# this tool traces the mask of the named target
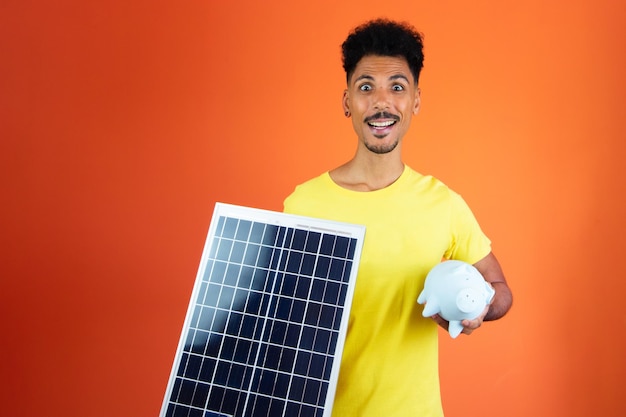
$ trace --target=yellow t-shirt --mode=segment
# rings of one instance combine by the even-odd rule
[[[366,230],[341,366],[332,417],[378,417],[382,416],[439,417],[443,415],[439,390],[437,326],[431,319],[421,317],[422,307],[416,301],[428,271],[444,258],[461,260],[473,264],[490,253],[490,241],[483,233],[469,208],[460,196],[435,178],[421,175],[405,165],[403,175],[391,185],[383,189],[370,192],[351,191],[336,185],[327,172],[297,187],[284,203],[284,212],[364,225]]]

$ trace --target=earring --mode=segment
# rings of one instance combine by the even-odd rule
[[[349,111],[345,111],[345,115],[346,117],[350,117],[350,112]]]

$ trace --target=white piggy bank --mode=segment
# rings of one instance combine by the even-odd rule
[[[471,265],[462,261],[450,260],[441,263],[432,268],[426,278],[424,288],[416,301],[420,304],[426,303],[422,315],[428,317],[438,314],[449,322],[448,332],[452,338],[456,338],[463,330],[462,320],[477,318],[493,298],[495,291],[491,285],[485,281],[483,277],[477,269]]]

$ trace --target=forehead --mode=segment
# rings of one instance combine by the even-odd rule
[[[414,79],[407,62],[404,57],[385,56],[375,55],[366,55],[358,62],[350,78],[350,83],[363,78],[370,78],[375,79],[379,78],[388,79],[392,77],[402,76],[406,77],[409,82],[414,83]]]

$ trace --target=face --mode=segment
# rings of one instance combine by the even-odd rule
[[[363,57],[357,65],[348,83],[348,87],[344,92],[343,101],[344,111],[351,115],[353,126],[361,144],[370,151],[379,154],[389,153],[395,149],[410,126],[412,116],[418,114],[420,103],[420,94],[405,58],[372,55]]]

